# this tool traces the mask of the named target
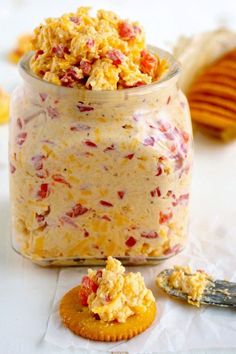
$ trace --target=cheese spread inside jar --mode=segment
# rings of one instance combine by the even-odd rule
[[[33,43],[35,52],[23,57],[19,70],[25,82],[14,91],[11,104],[10,150],[9,148],[13,246],[18,252],[42,265],[59,264],[103,263],[107,256],[122,257],[125,263],[144,262],[157,262],[177,253],[183,248],[187,236],[192,155],[192,136],[191,123],[187,101],[176,85],[180,66],[168,52],[152,47],[146,47],[142,27],[136,23],[119,19],[117,15],[109,12],[99,11],[96,17],[89,16],[87,9],[80,8],[76,14],[67,14],[58,19],[50,19],[36,29]]]

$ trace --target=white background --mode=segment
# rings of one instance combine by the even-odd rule
[[[44,17],[57,16],[64,12],[69,12],[84,4],[116,11],[120,16],[138,20],[145,26],[149,43],[169,48],[180,34],[191,35],[200,31],[213,29],[222,24],[227,24],[232,28],[236,29],[236,1],[222,0],[200,0],[196,1],[184,0],[141,0],[105,0],[101,1],[47,0],[0,0],[0,85],[10,92],[20,80],[15,67],[5,61],[6,52],[12,47],[17,36],[23,32],[30,32]],[[57,281],[58,269],[42,269],[29,263],[11,250],[10,243],[7,162],[7,127],[0,127],[0,354],[33,354],[72,353],[76,351],[65,351],[43,341]],[[223,216],[235,210],[236,190],[236,143],[225,145],[198,134],[195,137],[195,163],[192,190],[192,219],[213,218],[217,214]],[[235,268],[235,262],[232,266],[232,272]],[[199,347],[201,347],[201,338],[199,338]],[[198,351],[198,353],[206,353],[206,351]],[[216,349],[208,352],[215,353]],[[229,352],[235,353],[236,349]]]

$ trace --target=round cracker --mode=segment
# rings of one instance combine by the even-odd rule
[[[76,334],[85,338],[97,341],[113,342],[123,340],[128,340],[144,331],[151,325],[155,318],[156,312],[156,306],[155,302],[151,303],[151,304],[145,313],[137,314],[129,317],[124,323],[112,322],[105,322],[101,320],[98,320],[92,315],[87,306],[82,306],[79,299],[79,292],[80,286],[77,286],[65,294],[60,303],[59,312],[64,325]]]

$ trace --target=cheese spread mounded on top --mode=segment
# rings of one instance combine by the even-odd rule
[[[101,270],[95,270],[89,269],[88,275],[83,277],[80,292],[80,299],[82,304],[89,307],[90,311],[101,320],[107,322],[115,321],[120,322],[125,322],[127,318],[133,315],[143,313],[147,310],[151,303],[155,302],[154,296],[150,290],[146,288],[143,277],[139,272],[135,273],[125,273],[125,269],[121,264],[121,262],[109,256],[107,261],[106,268]]]
[[[166,61],[159,59],[157,55],[150,53],[146,47],[144,31],[139,23],[126,20],[122,20],[113,12],[101,10],[98,11],[96,17],[89,16],[89,7],[80,7],[76,13],[69,13],[57,18],[49,18],[45,22],[35,29],[32,43],[35,54],[31,60],[31,70],[38,76],[47,81],[61,86],[85,88],[95,90],[113,90],[144,85],[156,81],[167,68]]]

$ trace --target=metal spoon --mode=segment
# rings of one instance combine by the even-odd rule
[[[208,305],[212,305],[224,307],[236,307],[236,283],[231,282],[222,280],[210,280],[207,285],[199,301],[200,304]],[[180,290],[169,286],[168,283],[168,279],[171,274],[174,270],[172,269],[167,269],[158,274],[157,278],[161,277],[162,281],[161,284],[158,284],[166,293],[172,296],[188,301],[188,295]],[[186,276],[190,276],[187,273]]]

